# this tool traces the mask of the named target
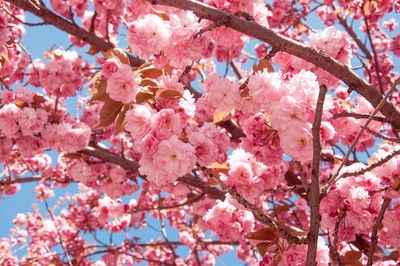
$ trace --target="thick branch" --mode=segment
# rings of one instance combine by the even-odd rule
[[[116,164],[127,170],[129,170],[133,172],[137,172],[140,166],[137,162],[118,156],[112,153],[107,150],[97,147],[93,147],[87,146],[84,150],[80,151],[81,153],[98,158],[104,161]],[[212,198],[223,200],[225,199],[225,193],[215,188],[210,186],[205,182],[199,178],[194,177],[190,175],[186,175],[179,178],[178,180],[183,183],[192,186],[199,188],[202,192],[208,194]],[[145,180],[145,177],[139,176],[140,177]]]
[[[79,152],[95,157],[100,159],[104,161],[110,162],[121,166],[123,168],[135,172],[139,169],[139,164],[133,161],[116,155],[104,149],[97,147],[85,147],[87,148]],[[190,175],[184,175],[177,180],[183,183],[195,187],[199,189],[204,193],[209,195],[209,197],[222,200],[222,202],[225,198],[225,193],[221,191],[216,188],[211,186],[199,178],[194,177]],[[257,209],[262,217],[260,219],[264,222],[269,221],[272,225],[272,227],[284,237],[290,241],[298,244],[305,243],[306,239],[299,237],[290,235],[285,229],[281,229],[276,221],[262,213],[258,208],[248,202],[234,191],[232,192],[237,194],[235,198],[240,202],[244,202],[253,208]],[[296,230],[297,228],[291,226],[287,226],[292,230]],[[146,178],[139,176],[144,179]]]
[[[310,230],[308,235],[310,242],[308,246],[307,258],[306,265],[317,265],[316,257],[317,251],[318,239],[320,220],[320,192],[319,175],[321,155],[320,128],[322,118],[323,106],[327,89],[326,85],[321,85],[320,88],[316,110],[314,121],[312,129],[313,141],[313,160],[311,178],[310,192],[308,196],[311,213],[310,214]]]
[[[383,95],[373,86],[361,78],[347,66],[330,57],[323,52],[319,51],[314,48],[298,42],[267,29],[252,21],[247,21],[223,11],[193,0],[147,0],[153,4],[167,5],[186,10],[192,10],[198,17],[216,22],[224,18],[229,17],[229,22],[227,26],[233,29],[265,42],[271,45],[280,51],[291,54],[308,61],[323,69],[344,82],[351,88],[355,90],[365,98],[375,107],[382,101]],[[400,112],[390,103],[385,100],[383,105],[380,111],[387,117],[396,128],[400,128]]]
[[[40,181],[44,180],[48,181],[52,181],[60,183],[71,183],[75,182],[75,181],[67,179],[65,180],[57,180],[57,179],[40,176],[31,176],[33,177],[18,178],[6,179],[0,180],[0,186],[4,186],[13,184],[22,183],[27,183]]]
[[[43,5],[37,6],[33,5],[30,1],[26,0],[4,0],[24,10],[28,11],[41,18],[46,24],[50,24],[67,33],[73,35],[78,38],[94,46],[100,50],[105,52],[115,47],[103,39],[98,37],[92,32],[87,31],[83,29],[77,25],[57,15]],[[138,66],[143,65],[144,61],[130,54],[127,54],[129,58],[130,62],[132,66]]]

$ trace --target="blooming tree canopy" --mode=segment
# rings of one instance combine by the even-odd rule
[[[400,58],[400,34],[397,30],[400,8],[400,0],[326,0],[322,1],[202,0],[5,0],[0,2],[0,161],[0,200],[16,193],[27,182],[35,183],[36,202],[45,207],[45,211],[35,208],[30,212],[17,214],[8,238],[0,238],[0,265],[133,265],[144,261],[149,265],[214,265],[223,253],[236,252],[237,259],[251,265],[396,265],[400,262],[400,107],[399,76],[395,63]],[[35,26],[50,25],[69,34],[70,47],[44,47],[42,58],[33,58],[23,44],[24,33]],[[56,188],[67,188],[77,184],[80,190],[77,194],[59,196],[56,205],[48,204]],[[26,20],[28,12],[41,20],[37,24]],[[77,48],[85,48],[92,60],[84,59]],[[319,19],[324,26],[316,30],[310,21]],[[153,230],[151,237],[138,231]]]

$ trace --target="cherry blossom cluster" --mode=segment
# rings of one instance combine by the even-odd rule
[[[74,96],[76,95],[76,91],[81,89],[82,83],[82,68],[87,67],[86,63],[81,58],[75,51],[65,51],[61,49],[57,49],[48,53],[51,60],[47,63],[40,59],[35,60],[32,64],[29,65],[30,75],[28,81],[31,84],[36,87],[42,86],[45,92],[50,96],[54,96],[62,99]]]
[[[173,7],[157,4],[164,1],[124,0],[49,0],[50,4],[32,3],[37,10],[46,5],[58,21],[68,22],[71,44],[68,50],[51,48],[42,58],[31,58],[22,43],[24,11],[8,3],[0,3],[0,125],[0,199],[15,194],[24,182],[37,182],[33,190],[36,199],[46,208],[45,214],[38,208],[17,215],[9,238],[0,238],[0,265],[56,264],[99,265],[133,265],[146,261],[151,265],[214,265],[220,256],[235,249],[237,257],[250,265],[305,265],[312,256],[318,265],[367,263],[370,259],[377,265],[395,265],[399,263],[400,230],[397,224],[400,216],[399,193],[400,156],[397,123],[388,113],[395,114],[400,103],[399,93],[393,85],[397,77],[394,58],[400,56],[400,36],[396,19],[385,16],[391,11],[400,12],[400,1],[316,1],[202,0],[202,10],[192,8],[198,1],[188,2],[183,10],[180,1],[169,1]],[[253,32],[244,26],[242,32],[233,29],[232,21],[239,18],[277,32],[274,42],[255,44],[255,58],[244,48]],[[92,66],[71,49],[90,44],[88,55],[98,54]],[[60,188],[68,187],[77,182],[79,191],[71,196],[67,194],[50,207]],[[202,12],[214,8],[231,14],[212,23]],[[393,86],[389,96],[375,118],[365,127],[365,123],[383,97]],[[314,13],[327,27],[321,30],[312,30],[308,19]],[[343,78],[348,88],[331,67],[337,67],[353,78],[360,88]],[[308,48],[307,60],[294,56],[288,47]],[[139,231],[153,229],[156,222],[160,227],[155,238]],[[105,47],[116,46],[124,37],[128,46],[104,51]],[[76,96],[85,84],[90,88],[90,96]],[[94,38],[90,40],[73,33],[83,29]],[[358,74],[366,76],[367,87],[357,82]],[[125,53],[132,53],[145,61],[141,65]],[[106,244],[101,233],[118,237]],[[367,254],[377,240],[375,256]],[[252,60],[256,63],[251,71],[245,63]],[[325,60],[327,65],[316,63],[314,56]],[[76,100],[76,110],[69,110],[71,100]],[[223,62],[227,73],[221,73],[218,63]],[[178,231],[175,237],[171,237],[167,227]],[[367,98],[373,91],[377,89],[376,99]],[[360,29],[347,24],[350,17]],[[177,247],[182,247],[188,254],[177,253]],[[319,197],[320,206],[314,202],[313,193]],[[22,248],[25,253],[21,257],[15,252]],[[309,254],[313,245],[317,255]],[[322,151],[318,154],[315,149],[319,144]],[[328,87],[328,94],[318,97]],[[48,155],[52,149],[58,156]],[[350,94],[355,89],[360,95]]]

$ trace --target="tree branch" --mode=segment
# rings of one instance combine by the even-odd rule
[[[33,5],[31,1],[21,0],[4,0],[24,10],[28,11],[41,18],[46,24],[50,24],[61,30],[78,38],[94,46],[100,50],[105,52],[115,47],[103,39],[96,36],[93,32],[89,32],[85,30],[73,23],[57,15],[43,5],[39,6]],[[138,66],[143,65],[144,61],[132,55],[127,53],[129,59],[132,66]]]
[[[337,12],[337,17],[339,21],[339,22],[350,36],[351,36],[358,46],[368,59],[372,60],[372,55],[370,52],[358,37],[351,27],[347,24],[346,19],[340,14],[343,12]],[[337,8],[337,7],[334,3],[334,9],[336,12]]]
[[[129,170],[133,172],[137,172],[140,166],[137,162],[118,156],[114,154],[107,150],[103,149],[99,147],[94,147],[88,146],[83,150],[79,152],[81,153],[98,158],[104,161],[116,164],[127,170]],[[195,187],[199,189],[204,193],[208,194],[211,198],[223,200],[225,199],[225,193],[211,186],[199,178],[197,178],[187,174],[179,178],[178,181],[191,186]],[[146,180],[144,176],[137,175],[144,180]]]
[[[230,18],[227,26],[239,32],[241,32],[271,45],[278,50],[291,54],[308,61],[323,69],[344,82],[351,88],[355,90],[366,99],[376,108],[384,97],[376,88],[361,78],[347,66],[330,57],[323,52],[319,51],[314,48],[276,33],[274,31],[267,29],[252,21],[247,21],[233,15],[200,2],[192,0],[148,0],[150,3],[170,6],[181,9],[193,11],[199,18],[206,19],[214,22],[219,21],[223,18],[228,17]],[[400,112],[390,103],[385,100],[381,108],[381,112],[389,119],[391,124],[397,128],[400,128]]]
[[[344,117],[351,117],[361,119],[368,119],[370,116],[370,114],[367,114],[351,113],[344,112],[342,113],[333,114],[333,119],[336,119]],[[384,123],[386,123],[390,121],[386,118],[381,116],[375,116],[374,115],[373,120],[378,121]]]
[[[319,207],[320,209],[320,192],[319,175],[321,155],[320,130],[321,120],[322,120],[323,106],[327,89],[326,85],[321,85],[320,88],[316,109],[314,121],[312,129],[313,141],[313,160],[311,176],[311,181],[310,190],[308,194],[309,203],[310,207],[310,228],[309,232],[308,237],[310,241],[308,246],[307,257],[306,265],[317,265],[316,257],[317,251],[319,228],[321,218]]]
[[[256,206],[252,204],[245,199],[238,193],[228,186],[223,183],[222,181],[215,177],[213,177],[218,183],[222,188],[222,189],[226,191],[235,199],[248,210],[252,212],[255,218],[259,221],[265,224],[270,226],[274,231],[280,234],[280,235],[291,243],[304,244],[308,243],[308,238],[301,236],[296,236],[291,234],[288,229],[294,230],[298,232],[303,231],[293,226],[284,226],[283,229],[280,223],[263,212]]]
[[[364,9],[366,2],[364,1],[360,9],[362,11],[366,28],[367,32],[367,36],[368,36],[373,53],[374,56],[373,57],[375,65],[375,71],[378,79],[378,83],[380,88],[381,93],[385,92],[384,91],[383,84],[382,84],[380,72],[378,58],[374,44],[372,40],[372,37],[369,25],[368,19]]]
[[[334,184],[340,178],[339,175],[341,170],[347,161],[350,155],[361,136],[372,120],[374,116],[378,113],[383,106],[389,96],[396,87],[399,82],[400,82],[400,78],[394,82],[394,83],[389,91],[381,101],[370,116],[369,118],[362,127],[355,138],[351,146],[347,152],[340,165],[339,166],[335,175],[331,177],[328,183],[323,189],[323,195],[326,195]]]
[[[42,195],[41,195],[44,201],[46,209],[50,216],[56,230],[57,234],[58,235],[60,239],[60,243],[61,247],[63,250],[64,254],[67,259],[68,263],[69,266],[71,266],[73,265],[67,250],[64,244],[62,236],[56,223],[52,210],[50,210],[45,194],[44,196],[42,191]]]

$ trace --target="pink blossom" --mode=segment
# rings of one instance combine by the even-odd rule
[[[221,77],[217,74],[212,74],[207,78],[206,83],[201,86],[205,89],[207,94],[206,98],[208,102],[210,102],[213,107],[221,111],[227,112],[231,111],[236,104],[237,104],[240,99],[238,88],[238,85],[234,83],[228,79]]]
[[[218,148],[212,140],[212,139],[207,137],[203,134],[199,132],[192,132],[194,133],[189,133],[189,140],[191,144],[195,147],[195,151],[198,163],[203,166],[208,166],[210,165],[217,160],[218,156]]]
[[[175,111],[171,109],[162,109],[161,111],[154,115],[151,121],[151,128],[159,140],[169,139],[172,135],[180,135],[182,128],[182,127],[179,115],[175,113]]]
[[[140,162],[141,166],[139,169],[140,173],[147,175],[148,179],[160,187],[165,184],[174,182],[179,177],[185,174],[191,170],[195,163],[195,153],[194,148],[189,144],[181,142],[175,135],[168,139],[160,142],[157,150],[152,157],[143,156]]]
[[[103,63],[102,68],[102,73],[104,77],[108,79],[109,78],[116,72],[117,72],[121,64],[121,63],[117,57],[113,57],[108,59]]]
[[[158,15],[148,14],[139,18],[141,19],[136,20],[129,25],[128,40],[130,46],[133,52],[137,54],[141,58],[148,59],[151,53],[156,54],[160,53],[163,49],[169,45],[170,40],[171,36],[170,27],[169,23],[161,19]]]
[[[66,133],[63,137],[62,142],[61,140],[62,149],[67,152],[75,152],[81,150],[85,148],[89,142],[90,134],[91,134],[91,130],[87,125],[83,123],[79,123],[67,132],[64,133]]]
[[[297,101],[296,99],[291,96],[284,96],[280,99],[279,103],[271,107],[271,111],[270,116],[271,124],[273,128],[278,130],[285,131],[292,127],[296,124],[298,127],[302,127],[301,124],[307,124],[308,117],[308,113],[306,111],[306,103]]]
[[[391,49],[396,56],[400,57],[400,34],[396,36],[396,37],[392,39],[391,44]]]
[[[398,24],[394,18],[390,18],[389,20],[385,21],[382,23],[382,27],[389,30],[390,31],[394,31],[395,29],[398,25]]]
[[[126,113],[126,119],[127,123],[125,127],[125,129],[129,131],[134,139],[141,139],[149,132],[150,128],[151,119],[152,115],[151,111],[147,106],[143,105],[138,105],[134,104],[132,109],[127,112]]]
[[[295,160],[297,160],[301,162],[305,162],[311,160],[313,155],[313,143],[311,131],[311,125],[306,123],[303,127],[299,124],[295,124],[288,127],[286,131],[279,131],[280,144],[284,152]]]
[[[113,73],[107,81],[107,87],[106,91],[113,100],[119,101],[123,103],[129,103],[134,100],[139,89],[139,85],[140,81],[139,77],[131,71],[128,65],[122,64],[119,68],[117,72]]]
[[[11,104],[6,104],[0,110],[0,132],[6,136],[6,137],[13,138],[17,136],[17,134],[19,127],[17,123],[19,122],[21,115],[21,109],[16,106],[17,105]]]
[[[268,112],[273,104],[276,104],[285,93],[287,91],[281,81],[281,73],[269,73],[265,68],[263,72],[258,72],[251,76],[250,75],[248,86],[249,90],[249,94],[252,98],[252,100],[258,103]]]
[[[310,45],[325,52],[330,56],[336,59],[345,64],[350,64],[351,55],[352,55],[350,48],[350,42],[349,38],[345,32],[337,30],[335,27],[331,26],[326,28],[322,31],[318,30],[317,33],[311,33],[309,37]]]
[[[95,180],[95,176],[92,172],[90,167],[86,162],[80,161],[68,168],[68,171],[69,175],[73,180],[84,183]]]

